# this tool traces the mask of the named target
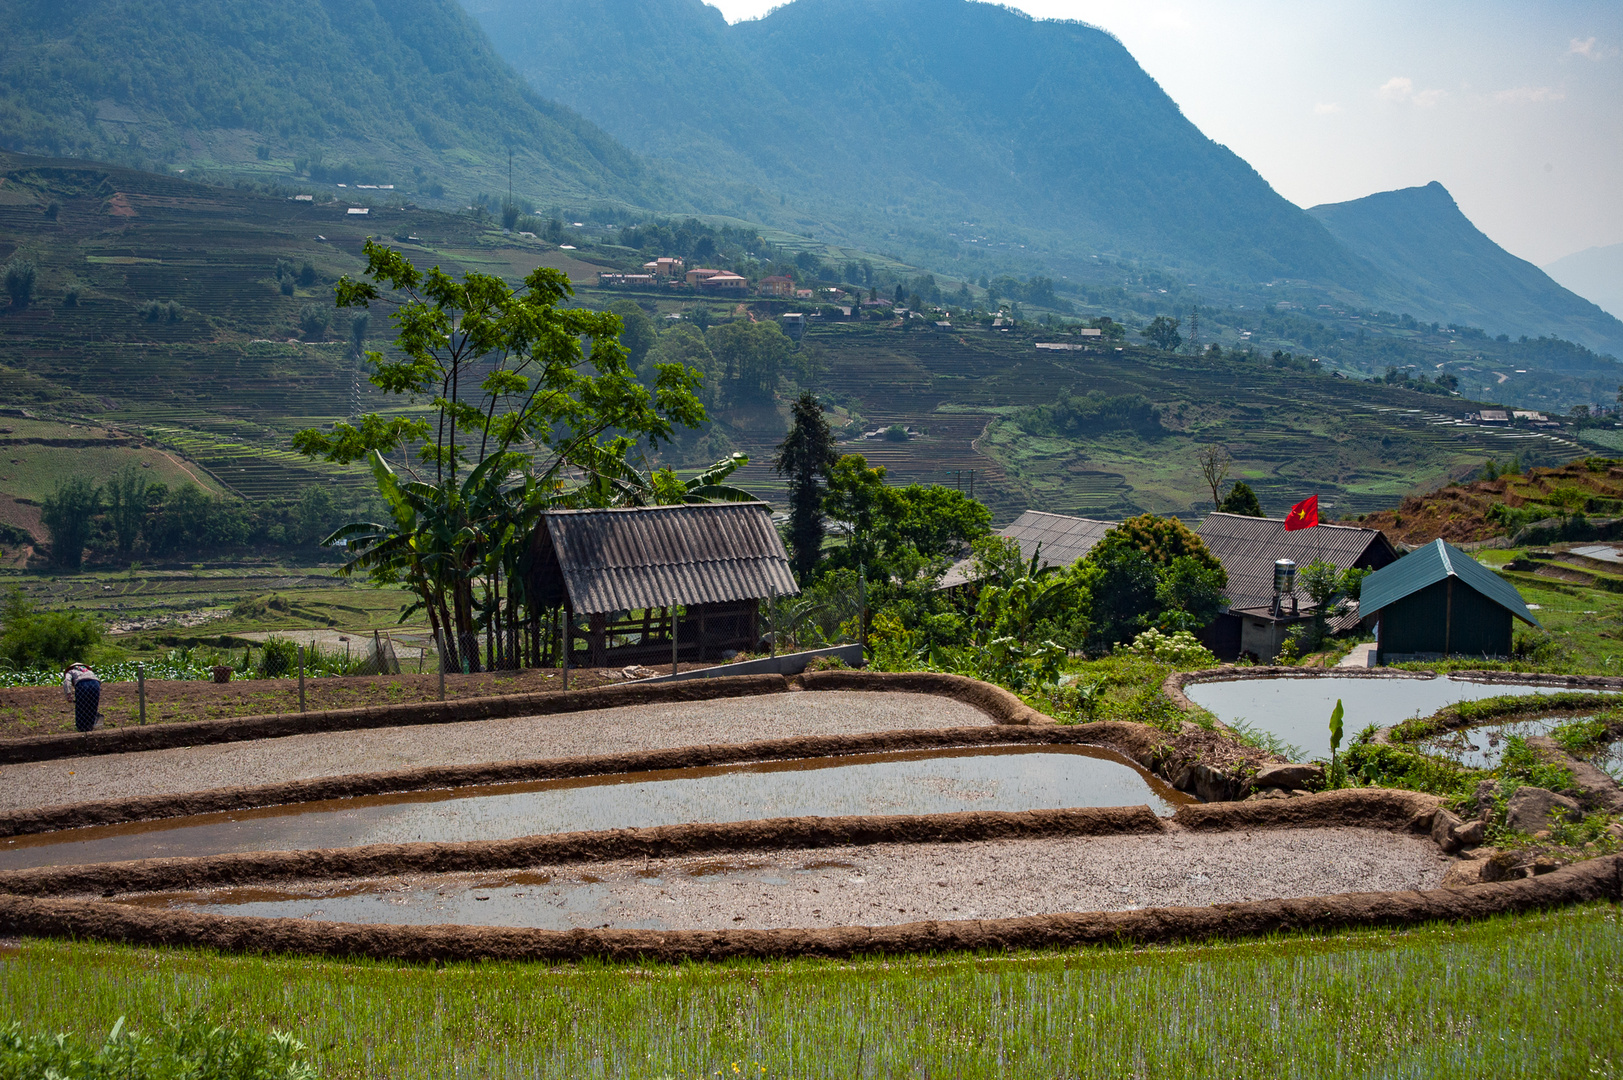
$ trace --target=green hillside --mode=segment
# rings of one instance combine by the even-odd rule
[[[1339,240],[1402,285],[1402,308],[1416,317],[1481,327],[1491,334],[1558,336],[1616,356],[1623,356],[1623,322],[1558,284],[1539,268],[1508,253],[1474,227],[1441,184],[1433,182],[1425,186],[1381,193],[1349,202],[1317,206],[1308,211],[1322,221]]]
[[[1344,251],[1321,226],[1274,192],[1244,161],[1200,133],[1112,36],[1086,25],[1032,20],[1010,9],[960,0],[895,0],[881,5],[842,0],[796,0],[760,20],[730,26],[699,0],[651,4],[617,0],[467,0],[498,49],[539,91],[579,110],[641,153],[665,159],[723,199],[740,199],[740,211],[774,224],[859,238],[973,277],[997,267],[1048,264],[1071,276],[1095,274],[1094,254],[1150,259],[1208,278],[1249,283],[1284,276],[1357,287],[1379,276]]]
[[[0,147],[18,152],[109,160],[157,170],[219,171],[274,180],[393,184],[396,193],[425,197],[449,192],[464,199],[478,189],[505,190],[509,150],[513,151],[515,191],[528,199],[591,196],[639,203],[678,204],[679,200],[618,143],[580,116],[535,94],[496,56],[482,32],[452,0],[359,0],[344,4],[291,0],[270,4],[233,0],[85,0],[66,5],[27,0],[3,0],[0,14]]]

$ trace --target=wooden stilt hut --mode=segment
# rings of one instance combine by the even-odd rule
[[[532,538],[530,557],[531,593],[545,608],[561,607],[571,665],[590,667],[669,664],[675,651],[681,662],[719,661],[736,652],[753,651],[761,639],[760,600],[799,592],[781,539],[765,503],[710,503],[642,508],[547,512]]]

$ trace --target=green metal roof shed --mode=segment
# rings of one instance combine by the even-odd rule
[[[1359,608],[1363,614],[1379,613],[1377,663],[1452,655],[1509,656],[1511,649],[1513,616],[1535,627],[1539,625],[1515,587],[1463,552],[1440,539],[1369,575],[1362,583]]]

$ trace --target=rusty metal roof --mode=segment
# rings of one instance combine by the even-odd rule
[[[1037,511],[1027,510],[1009,525],[998,531],[999,535],[1017,541],[1024,559],[1028,561],[1040,550],[1039,565],[1068,567],[1085,556],[1116,523]],[[952,566],[943,577],[939,587],[947,588],[966,583],[973,577],[973,559],[964,559]]]
[[[1287,532],[1282,519],[1261,518],[1225,513],[1212,513],[1195,530],[1212,554],[1221,562],[1228,576],[1227,596],[1232,609],[1268,608],[1273,599],[1274,562],[1281,559],[1290,559],[1297,564],[1299,584],[1301,569],[1317,559],[1344,569],[1356,566],[1375,570],[1397,559],[1397,552],[1379,530],[1341,525],[1323,525]],[[1296,596],[1300,610],[1306,611],[1311,602],[1298,583]]]
[[[676,604],[715,603],[798,593],[785,549],[765,503],[718,503],[626,509],[552,511],[543,516],[574,612],[592,614]]]

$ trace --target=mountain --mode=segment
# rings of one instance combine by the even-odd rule
[[[1090,271],[1094,255],[1149,259],[1190,273],[1253,283],[1281,277],[1330,281],[1353,289],[1378,277],[1335,242],[1321,225],[1277,194],[1244,160],[1203,135],[1112,35],[1081,23],[1038,21],[1005,7],[954,0],[796,0],[759,20],[731,25],[698,0],[465,0],[498,49],[537,90],[581,112],[639,153],[668,161],[693,182],[755,217],[791,228],[828,230],[909,253],[928,252],[936,266],[975,277],[977,267],[1038,261],[1071,274]]]
[[[1542,268],[1553,279],[1576,294],[1594,302],[1612,315],[1623,318],[1623,243],[1591,248],[1563,257]]]
[[[504,188],[511,147],[517,191],[533,198],[596,196],[645,204],[681,202],[617,141],[572,111],[542,98],[511,71],[455,0],[278,0],[273,4],[244,0],[0,0],[0,149],[106,160],[147,168],[184,168],[192,175],[222,172],[288,181],[299,171],[320,180],[396,184],[398,190],[433,194],[448,182],[464,197],[477,187]]]
[[[1496,333],[1557,336],[1615,356],[1623,356],[1623,323],[1591,302],[1562,287],[1539,268],[1506,252],[1469,222],[1444,186],[1434,181],[1424,186],[1381,193],[1344,203],[1319,205],[1309,211],[1346,245],[1404,288],[1394,300],[1417,318],[1475,326]]]

